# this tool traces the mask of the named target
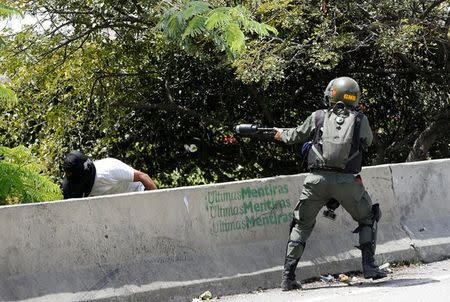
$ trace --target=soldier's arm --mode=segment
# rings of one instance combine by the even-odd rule
[[[277,129],[277,133],[275,135],[275,139],[281,141],[285,142],[287,144],[293,144],[306,141],[309,138],[310,134],[314,128],[314,119],[312,113],[301,125],[295,128],[281,129]]]
[[[368,118],[365,115],[361,121],[360,134],[361,142],[365,149],[371,145],[373,140],[373,134],[371,128],[369,124]]]

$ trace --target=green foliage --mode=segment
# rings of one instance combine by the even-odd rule
[[[317,1],[270,0],[260,1],[181,1],[49,0],[44,8],[39,1],[19,0],[13,3],[26,13],[40,15],[47,27],[25,26],[23,31],[8,39],[8,44],[0,52],[2,63],[0,71],[13,81],[6,87],[16,92],[20,101],[6,108],[0,116],[0,141],[7,146],[25,145],[46,164],[55,183],[61,179],[57,164],[66,152],[80,148],[95,159],[112,156],[150,174],[162,188],[303,172],[297,146],[289,146],[269,140],[246,139],[241,137],[230,140],[235,125],[246,121],[269,126],[290,127],[298,125],[313,111],[323,106],[323,91],[328,81],[337,76],[346,75],[353,77],[360,83],[369,106],[366,111],[375,134],[375,145],[368,154],[365,164],[401,162],[406,160],[420,134],[442,113],[446,113],[450,100],[448,86],[449,20],[445,18],[448,5],[445,1]],[[424,158],[449,157],[449,131],[443,126],[437,129],[435,141]],[[195,144],[195,149],[184,148]]]
[[[0,205],[48,201],[62,199],[62,195],[59,187],[41,173],[45,168],[43,164],[36,159],[27,148],[23,147],[10,148],[0,147]]]
[[[9,6],[2,2],[0,2],[0,19],[4,19],[20,13],[18,10],[10,6]],[[3,38],[3,37],[0,36],[0,47],[2,47],[6,44]]]
[[[246,34],[250,35],[254,34],[260,37],[268,36],[271,34],[277,34],[277,30],[272,26],[258,22],[252,19],[252,15],[246,7],[240,5],[233,7],[221,7],[213,8],[208,2],[202,1],[187,1],[180,7],[171,7],[165,10],[158,27],[165,35],[169,40],[173,41],[186,49],[194,52],[199,51],[209,43],[212,43],[218,51],[225,51],[230,59],[235,58],[242,54],[246,51]]]
[[[7,108],[12,106],[16,104],[17,102],[17,97],[15,93],[9,88],[5,86],[0,84],[0,108]]]
[[[253,41],[251,43],[252,47],[232,63],[232,65],[235,69],[236,75],[238,79],[247,84],[258,83],[262,84],[263,87],[267,89],[272,82],[282,82],[285,77],[284,71],[287,63],[284,58],[277,53],[277,48],[271,44],[263,41]]]
[[[403,24],[407,20],[405,20],[399,24],[398,27],[389,28],[383,31],[378,40],[377,39],[377,44],[380,48],[381,52],[385,57],[387,59],[394,54],[401,54],[408,55],[416,49],[419,43],[423,45],[421,39],[424,34],[423,31],[425,30],[423,26],[419,24]]]
[[[0,2],[0,16],[3,17],[7,17],[11,16],[15,14],[18,14],[19,12],[18,10],[12,7]]]
[[[55,184],[47,177],[41,174],[46,168],[39,160],[32,155],[30,150],[22,146],[10,149],[10,148],[0,146],[0,205],[47,201],[63,198],[59,187]],[[2,82],[5,84],[0,84],[0,109],[11,110],[19,103],[16,94],[13,90],[6,86],[9,80],[3,76]],[[0,2],[0,17],[8,17],[19,12],[15,9]],[[1,114],[0,127],[4,125],[5,121],[12,117],[6,112]],[[1,46],[5,46],[4,40],[0,39]]]
[[[4,77],[0,80],[0,109],[10,107],[16,104],[17,100],[17,96],[4,82],[10,81]],[[0,19],[3,19],[19,13],[19,11],[15,9],[0,2]],[[4,40],[0,35],[0,48],[6,45]]]

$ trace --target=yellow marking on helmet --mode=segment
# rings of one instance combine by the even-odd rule
[[[353,102],[355,102],[357,98],[357,96],[349,94],[344,94],[343,97],[343,99]]]

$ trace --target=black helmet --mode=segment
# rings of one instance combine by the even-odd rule
[[[353,79],[349,77],[339,77],[330,81],[324,92],[324,99],[326,103],[330,105],[334,104],[338,102],[342,102],[346,105],[355,108],[358,104],[360,97],[360,89],[358,83]]]

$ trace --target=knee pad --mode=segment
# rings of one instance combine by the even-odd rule
[[[373,205],[372,206],[373,221],[375,222],[379,222],[379,219],[380,221],[382,215],[381,210],[378,203],[377,203]]]
[[[365,224],[359,223],[358,227],[352,232],[354,233],[359,233],[363,227],[368,227],[373,228],[373,226],[377,224],[381,218],[382,214],[378,203],[373,205],[372,206],[371,210],[372,214],[372,223],[370,224]]]
[[[376,245],[377,237],[378,223],[381,218],[381,211],[378,203],[373,205],[372,206],[372,223],[370,224],[359,224],[359,226],[352,232],[355,233],[360,233],[360,246],[356,246],[361,249],[361,245],[362,246],[366,244],[370,244],[375,247]],[[365,235],[367,231],[365,232],[360,232],[365,228],[370,228],[370,233],[366,235]],[[367,238],[362,238],[365,237]]]

